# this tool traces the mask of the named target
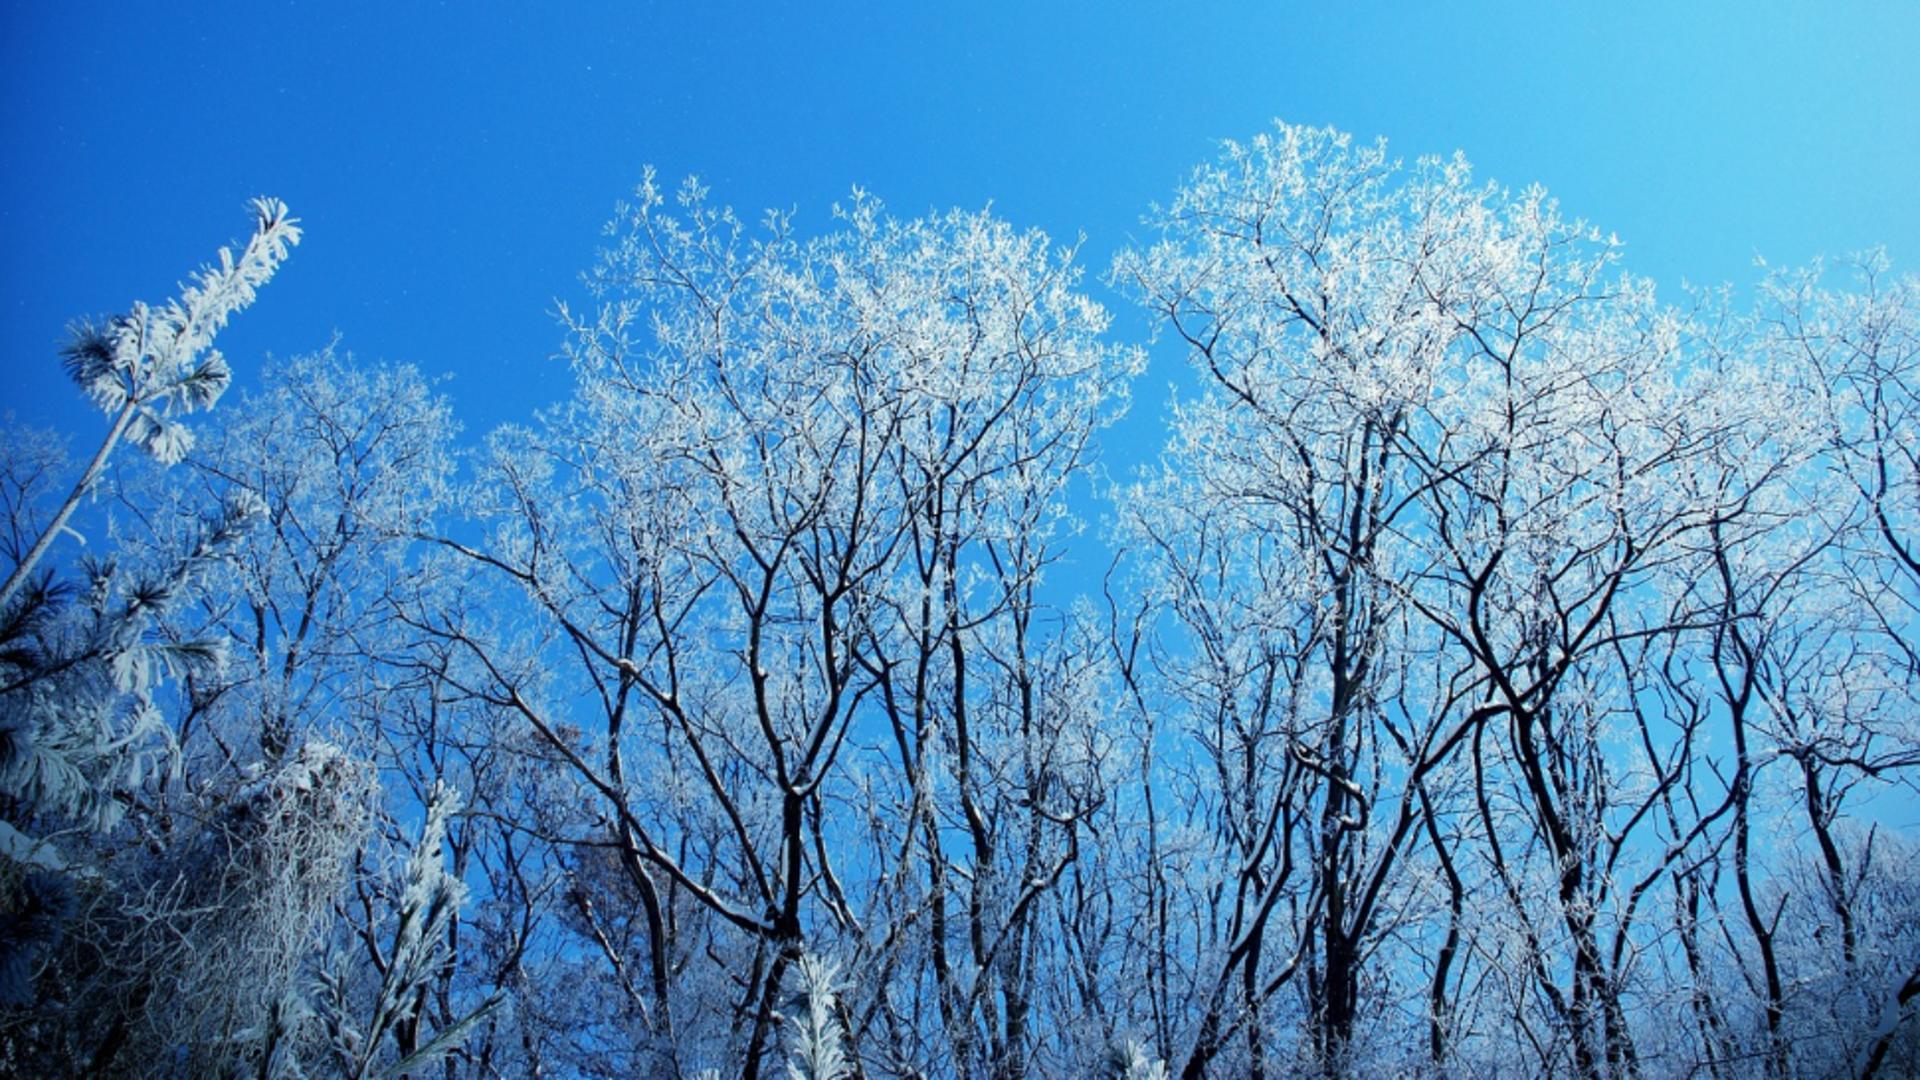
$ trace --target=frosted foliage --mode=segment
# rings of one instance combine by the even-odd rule
[[[1112,265],[1111,284],[1143,306],[1176,377],[1157,458],[1116,479],[1099,456],[1146,362],[1084,288],[1077,250],[978,210],[899,218],[857,189],[823,222],[736,218],[695,181],[667,191],[650,174],[616,214],[580,299],[557,308],[572,387],[557,404],[464,445],[440,383],[407,365],[362,363],[336,347],[269,363],[239,402],[213,340],[300,238],[278,202],[257,203],[254,233],[160,304],[77,330],[67,364],[110,428],[74,480],[59,437],[13,429],[0,449],[0,897],[0,1071],[12,1075],[872,1078],[1531,1077],[1891,1077],[1920,1070],[1920,868],[1908,813],[1919,769],[1920,287],[1876,253],[1765,276],[1750,306],[1731,289],[1665,292],[1623,270],[1622,247],[1544,193],[1479,181],[1461,155],[1406,161],[1335,131],[1280,124],[1195,168]]]
[[[1167,1080],[1168,1074],[1166,1064],[1156,1059],[1138,1042],[1131,1038],[1115,1042],[1109,1050],[1107,1075],[1114,1080]]]
[[[846,1010],[871,1010],[892,986],[864,979],[916,944],[886,935],[887,922],[933,888],[978,925],[968,962],[928,972],[947,1001],[1025,996],[1032,978],[1015,969],[1115,772],[1095,705],[1069,688],[1101,686],[1102,646],[1034,599],[1046,570],[1080,526],[1067,509],[1073,483],[1084,483],[1094,433],[1120,413],[1141,354],[1101,342],[1108,316],[1078,290],[1072,254],[979,212],[900,221],[857,192],[823,236],[800,241],[777,214],[752,231],[689,184],[670,201],[649,180],[615,222],[611,244],[591,279],[599,304],[589,316],[568,312],[577,394],[533,429],[507,428],[489,439],[486,478],[470,499],[489,531],[484,546],[448,543],[488,570],[555,647],[538,691],[502,662],[513,651],[480,635],[459,636],[495,668],[493,690],[570,757],[574,773],[616,821],[634,901],[660,904],[624,956],[597,902],[579,909],[589,949],[619,962],[614,993],[645,1004],[645,1030],[686,1067],[722,1059],[775,1068],[779,1003],[799,971],[782,959],[756,979],[745,1030],[708,1004],[767,941],[785,955],[828,946],[861,959]],[[963,791],[982,845],[948,870],[917,868],[883,889],[843,888],[833,864],[919,846],[923,828],[943,828],[932,799]],[[716,944],[684,965],[668,956],[661,882],[694,907],[672,917],[710,927]],[[944,1038],[985,1069],[999,1018],[961,1006]],[[601,699],[608,735],[569,736],[552,718],[583,691]],[[914,807],[903,816],[875,815],[883,804]]]
[[[156,627],[198,590],[262,512],[259,501],[248,491],[235,491],[219,509],[193,522],[167,550],[135,567],[121,567],[112,557],[82,562],[77,604],[37,566],[100,476],[117,442],[125,436],[172,463],[191,443],[172,415],[212,406],[229,380],[228,368],[209,343],[234,312],[247,305],[299,237],[298,226],[278,200],[255,200],[255,233],[238,256],[223,247],[217,265],[197,273],[178,299],[156,309],[143,305],[105,327],[81,326],[67,354],[69,372],[93,399],[117,418],[66,500],[42,523],[35,508],[49,458],[43,453],[8,463],[12,564],[0,602],[0,795],[7,797],[8,834],[30,833],[63,820],[94,828],[110,826],[124,810],[126,792],[140,789],[150,774],[174,765],[172,740],[154,697],[163,679],[210,674],[224,659],[219,641],[161,636]]]
[[[4,664],[10,667],[10,687],[0,698],[0,790],[24,810],[23,819],[71,820],[101,828],[114,822],[124,807],[116,792],[140,787],[148,775],[172,768],[174,752],[169,729],[159,714],[154,694],[162,679],[215,672],[225,656],[219,641],[170,639],[151,635],[155,625],[221,561],[258,516],[258,503],[243,496],[202,522],[167,563],[125,571],[112,563],[91,564],[89,584],[81,603],[61,609],[49,592],[28,593],[10,629],[20,644]]]
[[[265,1028],[278,1020],[268,1010],[303,988],[303,965],[333,914],[332,905],[346,879],[351,855],[367,837],[374,785],[371,768],[331,744],[309,741],[279,769],[251,783],[209,814],[205,831],[172,868],[173,876],[153,881],[127,910],[133,917],[114,934],[108,955],[128,980],[163,979],[139,995],[138,1037],[156,1047],[185,1045],[198,1060],[193,1071],[213,1073],[246,1066]]]
[[[415,538],[448,500],[454,433],[448,404],[418,372],[405,366],[361,365],[330,350],[267,364],[260,388],[223,409],[224,418],[190,459],[191,484],[172,479],[150,498],[170,507],[162,522],[187,518],[198,503],[246,491],[264,507],[260,527],[250,531],[222,571],[221,590],[235,599],[174,620],[178,633],[224,639],[231,660],[220,678],[200,685],[207,715],[197,734],[259,746],[268,757],[279,756],[303,726],[317,722],[363,724],[369,712],[400,705],[380,702],[374,691],[406,680],[367,677],[367,653],[404,651],[392,614],[397,595],[430,585],[415,561]]]
[[[432,793],[420,839],[408,857],[388,927],[368,932],[382,932],[386,939],[372,950],[371,998],[355,987],[354,959],[334,953],[324,961],[315,991],[316,1024],[323,1049],[315,1052],[316,1065],[341,1076],[356,1078],[394,1076],[433,1066],[440,1058],[457,1051],[501,1002],[496,994],[434,1031],[424,1025],[424,996],[449,960],[449,930],[467,896],[464,884],[447,872],[443,848],[451,819],[460,809],[459,795],[443,786]]]
[[[283,515],[300,521],[315,548],[312,557],[321,561],[369,542],[411,536],[427,524],[452,470],[450,442],[458,430],[447,402],[421,373],[411,366],[360,363],[331,349],[268,363],[260,391],[236,405],[234,419],[218,428],[218,442],[204,455],[208,466],[256,491]],[[327,510],[346,517],[330,537],[321,528]],[[290,551],[279,558],[294,561]]]
[[[1424,1042],[1434,1068],[1610,1075],[1683,1070],[1746,1052],[1822,1072],[1821,1051],[1787,1049],[1796,1022],[1770,879],[1786,866],[1759,854],[1763,821],[1784,849],[1810,843],[1824,852],[1826,906],[1848,943],[1822,963],[1858,957],[1849,878],[1874,860],[1835,841],[1840,801],[1919,764],[1910,734],[1912,582],[1906,557],[1912,291],[1867,259],[1863,297],[1823,293],[1812,278],[1775,276],[1757,317],[1731,313],[1723,296],[1701,293],[1688,310],[1661,306],[1650,283],[1617,272],[1615,241],[1561,213],[1544,192],[1478,185],[1461,157],[1402,163],[1336,132],[1282,125],[1249,143],[1229,143],[1148,218],[1160,239],[1117,259],[1114,273],[1185,347],[1202,385],[1175,404],[1162,463],[1115,493],[1143,600],[1168,614],[1152,636],[1153,693],[1208,767],[1174,806],[1206,827],[1214,865],[1242,867],[1233,904],[1195,912],[1236,943],[1217,961],[1184,1069],[1254,1067],[1297,1006],[1307,1026],[1299,1057],[1323,1070],[1399,1060],[1390,1048]],[[1673,964],[1708,979],[1708,928],[1746,943],[1722,958],[1743,974],[1686,1006],[1724,1044],[1697,1044],[1656,1017]],[[1537,1054],[1524,1065],[1487,1058],[1489,1030],[1527,1031]],[[1736,1039],[1726,1011],[1754,985],[1765,1003]],[[1393,942],[1405,940],[1436,982],[1401,979]],[[1245,1047],[1214,1039],[1215,1025],[1247,1028]]]
[[[50,1075],[78,1072],[118,1075],[226,1075],[255,1071],[273,1053],[268,1033],[286,1025],[300,998],[308,958],[328,927],[353,854],[367,837],[372,807],[373,770],[332,744],[308,741],[277,770],[259,772],[242,787],[180,796],[164,846],[150,818],[142,822],[146,843],[124,847],[103,842],[82,852],[87,860],[65,900],[64,920],[39,957],[37,1016],[9,1013],[0,1029],[21,1068]]]
[[[800,991],[795,1015],[789,1018],[791,1046],[787,1072],[790,1080],[843,1080],[853,1074],[844,1047],[844,1029],[836,1011],[839,1004],[838,969],[836,965],[811,955],[803,955],[798,964]]]
[[[136,301],[129,312],[102,325],[80,324],[66,352],[69,373],[94,403],[109,415],[126,413],[125,437],[167,464],[179,461],[193,445],[193,434],[174,416],[211,408],[231,383],[231,369],[210,343],[234,313],[248,306],[302,236],[297,221],[278,199],[254,199],[255,232],[237,255],[227,246],[218,250],[217,265],[202,268],[181,286],[180,296],[157,307]]]

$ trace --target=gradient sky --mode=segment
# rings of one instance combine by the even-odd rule
[[[1085,265],[1096,280],[1146,209],[1226,137],[1247,138],[1278,117],[1387,138],[1401,156],[1464,150],[1482,177],[1515,186],[1541,181],[1572,212],[1627,241],[1628,267],[1663,282],[1751,283],[1755,255],[1786,264],[1883,243],[1902,271],[1920,264],[1920,5],[1909,2],[1518,4],[1047,3],[541,4],[362,2],[117,4],[6,1],[0,28],[0,410],[69,431],[83,453],[100,428],[61,375],[55,354],[68,320],[168,298],[180,277],[247,227],[246,198],[277,194],[304,220],[308,241],[220,341],[247,386],[262,354],[312,351],[339,332],[344,348],[442,373],[469,433],[520,418],[568,391],[551,301],[574,298],[610,209],[651,162],[669,179],[695,172],[741,211],[792,207],[802,232],[827,224],[830,205],[858,183],[902,214],[988,203],[1014,223],[1085,241]],[[1139,387],[1128,446],[1150,447],[1179,355],[1162,349]],[[1120,336],[1144,341],[1145,317],[1115,301]]]

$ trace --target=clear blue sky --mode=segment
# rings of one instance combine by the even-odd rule
[[[447,386],[469,431],[483,430],[567,392],[550,302],[572,296],[611,208],[651,162],[668,178],[696,172],[738,208],[793,207],[803,228],[825,224],[829,205],[859,183],[903,213],[981,204],[1067,240],[1083,232],[1091,277],[1219,138],[1251,136],[1276,116],[1387,137],[1403,156],[1464,149],[1483,177],[1513,185],[1542,181],[1569,209],[1628,241],[1629,267],[1667,282],[1750,282],[1756,253],[1778,264],[1885,243],[1900,269],[1920,269],[1920,4],[1906,3],[1353,4],[1156,3],[763,4],[302,2],[131,4],[6,1],[0,32],[0,186],[0,409],[71,431],[84,450],[98,429],[60,375],[55,353],[68,319],[168,297],[179,277],[245,228],[248,196],[279,195],[306,221],[308,242],[222,341],[245,383],[263,353],[311,351],[339,330],[346,348],[455,376]],[[1132,429],[1152,433],[1177,357],[1161,354],[1140,387]],[[1123,309],[1116,331],[1143,339],[1144,317]]]

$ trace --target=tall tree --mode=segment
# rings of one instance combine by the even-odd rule
[[[806,951],[848,950],[848,1043],[927,980],[942,1023],[935,1037],[961,1065],[1017,1074],[1032,1051],[1036,898],[1056,885],[1100,799],[1097,761],[1062,733],[1087,715],[1053,714],[1042,674],[1054,669],[1037,591],[1064,524],[1064,487],[1085,468],[1093,431],[1117,410],[1137,356],[1097,341],[1106,317],[1075,289],[1071,255],[978,213],[899,222],[863,195],[841,211],[839,231],[802,243],[776,215],[757,238],[689,183],[671,215],[650,179],[616,223],[614,243],[594,275],[600,310],[572,323],[576,396],[534,430],[504,429],[489,442],[481,542],[441,541],[508,588],[501,602],[522,605],[543,673],[505,662],[505,646],[422,612],[420,624],[464,645],[488,670],[472,691],[517,712],[572,766],[602,824],[576,843],[612,851],[645,914],[646,948],[636,964],[603,945],[609,965],[645,971],[648,1035],[671,1068],[728,1060],[752,1076],[767,1066],[792,968]],[[591,728],[572,719],[581,705],[598,715]]]

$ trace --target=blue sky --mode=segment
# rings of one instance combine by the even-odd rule
[[[1139,214],[1226,137],[1250,137],[1276,116],[1387,137],[1402,156],[1464,149],[1484,179],[1546,185],[1567,208],[1628,241],[1628,266],[1663,282],[1751,282],[1756,253],[1782,264],[1883,243],[1903,271],[1920,265],[1920,6],[1906,3],[1520,5],[1215,3],[738,4],[238,3],[163,4],[7,3],[0,27],[0,349],[0,409],[69,431],[85,449],[98,428],[61,376],[55,353],[67,321],[169,296],[177,279],[245,228],[248,196],[279,195],[305,220],[309,240],[221,341],[245,382],[263,354],[311,351],[340,332],[344,348],[442,373],[468,431],[481,431],[567,393],[551,301],[574,297],[610,209],[651,162],[668,178],[696,172],[739,209],[795,208],[802,230],[827,224],[829,205],[859,183],[903,214],[989,202],[1006,218],[1068,240],[1082,233],[1091,278],[1139,228]],[[1131,429],[1151,434],[1180,358],[1162,350],[1139,388]],[[1144,340],[1145,317],[1116,303],[1117,334]]]

